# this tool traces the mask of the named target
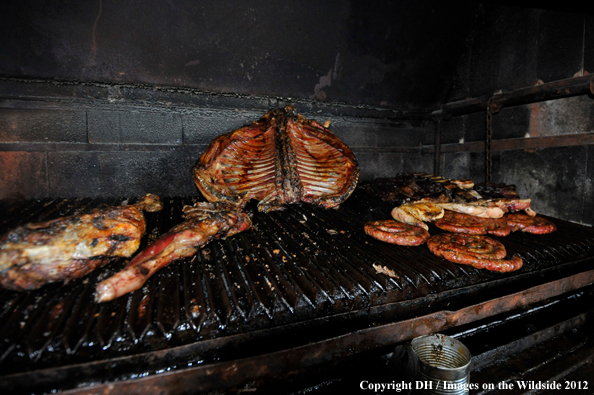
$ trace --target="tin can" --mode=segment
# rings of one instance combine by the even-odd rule
[[[412,381],[412,392],[416,394],[445,395],[463,395],[469,393],[470,367],[472,357],[470,352],[464,344],[457,340],[441,334],[433,334],[418,337],[406,344],[400,354],[400,361],[405,363],[400,365]]]

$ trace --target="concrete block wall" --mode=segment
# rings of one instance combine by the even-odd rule
[[[594,190],[592,184],[594,176],[594,100],[586,95],[502,109],[493,116],[493,146],[497,147],[497,143],[503,143],[503,148],[492,150],[492,182],[516,185],[518,192],[522,198],[530,198],[534,209],[540,213],[584,224],[594,225]],[[485,159],[483,145],[472,145],[485,140],[485,113],[476,113],[457,117],[443,122],[442,131],[443,153],[441,157],[441,167],[443,176],[453,178],[469,178],[480,182],[484,181]]]
[[[521,197],[533,199],[533,206],[537,212],[585,224],[594,224],[594,191],[591,184],[594,174],[594,101],[589,95],[584,95],[504,108],[493,116],[493,136],[494,142],[492,156],[492,181],[501,183],[516,184]],[[478,97],[490,97],[499,93],[594,73],[594,15],[558,12],[553,10],[500,6],[485,3],[478,28],[469,37],[452,82],[448,103]],[[470,178],[476,181],[484,181],[484,149],[479,143],[485,140],[485,111],[452,118],[442,123],[441,136],[442,148],[441,167],[444,177]]]
[[[131,197],[150,192],[166,196],[193,196],[199,194],[191,178],[191,168],[214,138],[258,119],[269,109],[293,104],[303,116],[321,121],[331,120],[331,128],[354,152],[360,163],[361,179],[390,176],[402,171],[431,171],[433,160],[424,146],[426,141],[432,141],[433,124],[422,120],[419,114],[409,117],[389,111],[326,104],[321,106],[312,101],[293,102],[289,100],[263,97],[244,97],[202,94],[192,91],[168,91],[149,87],[82,84],[56,84],[46,81],[23,81],[3,80],[0,84],[0,154],[0,199],[27,199],[89,197]]]

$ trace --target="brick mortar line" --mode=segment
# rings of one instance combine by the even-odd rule
[[[15,152],[19,151],[42,152],[76,151],[83,152],[123,152],[127,151],[134,152],[153,152],[157,151],[168,152],[179,152],[199,150],[204,150],[209,144],[167,144],[131,143],[116,143],[112,144],[106,143],[76,143],[54,142],[50,143],[44,142],[4,142],[0,144],[0,152]]]
[[[83,142],[79,143],[57,142],[0,142],[0,152],[11,152],[20,151],[43,152],[75,151],[90,152],[107,152],[111,151],[116,152],[128,151],[133,152],[143,152],[147,151],[152,152],[158,151],[167,152],[172,151],[179,152],[199,150],[204,150],[209,144],[193,144],[189,143],[175,144],[126,143],[89,143]],[[353,151],[386,153],[397,152],[417,152],[428,153],[426,147],[379,147],[349,146]]]
[[[136,112],[152,114],[157,113],[174,114],[182,116],[198,116],[210,119],[227,119],[232,113],[234,118],[241,119],[245,118],[246,114],[255,113],[250,118],[255,121],[272,107],[268,106],[243,108],[239,109],[235,106],[209,106],[201,104],[176,104],[168,105],[158,102],[136,102],[129,100],[113,103],[103,99],[84,99],[80,101],[67,99],[59,99],[48,101],[41,100],[37,98],[30,100],[0,97],[0,110],[29,111],[88,112],[92,111],[101,112],[124,113]],[[314,119],[321,122],[329,118],[333,125],[339,122],[354,125],[376,125],[400,127],[426,128],[426,120],[418,118],[405,119],[385,117],[373,117],[354,113],[350,114],[327,112],[317,112],[307,108],[300,109],[296,106],[299,113],[310,119]]]
[[[290,104],[304,107],[303,113],[320,113],[351,116],[361,116],[372,119],[387,119],[396,120],[415,119],[428,119],[429,111],[423,110],[418,111],[396,108],[385,108],[376,106],[344,103],[340,102],[321,102],[310,99],[288,97],[226,93],[202,91],[195,88],[141,84],[53,79],[29,79],[0,75],[0,82],[4,82],[28,85],[48,85],[57,90],[65,86],[74,87],[83,87],[88,86],[102,90],[102,96],[93,98],[54,96],[49,96],[44,100],[43,96],[24,96],[0,95],[0,102],[4,100],[25,102],[32,101],[38,101],[49,105],[54,104],[61,105],[70,104],[94,106],[99,103],[103,106],[125,105],[141,108],[152,107],[184,109],[200,107],[209,108],[237,108],[238,100],[242,104],[241,108],[248,110],[260,110],[264,108],[280,107]],[[119,97],[110,97],[108,89],[113,87],[161,95],[157,100],[145,100],[141,98],[130,98],[124,93]]]

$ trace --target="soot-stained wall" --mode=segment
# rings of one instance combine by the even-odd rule
[[[214,137],[257,119],[270,108],[292,104],[308,118],[332,121],[331,129],[354,150],[361,168],[361,179],[390,176],[402,171],[433,171],[433,125],[428,114],[446,103],[588,74],[594,69],[594,25],[592,15],[469,1],[390,1],[366,2],[352,1],[234,2],[130,1],[52,2],[42,0],[0,3],[0,198],[128,196],[151,192],[167,195],[197,194],[188,171]],[[517,185],[521,195],[533,199],[536,211],[584,223],[594,223],[592,100],[586,96],[505,108],[493,117],[494,144],[493,181]],[[484,113],[474,113],[442,121],[441,176],[484,180],[484,154],[475,145],[484,140]]]
[[[453,2],[423,1],[295,1],[273,2],[262,0],[249,1],[164,1],[156,0],[118,1],[114,0],[76,1],[59,1],[24,0],[17,2],[3,2],[0,7],[0,75],[69,79],[85,81],[120,82],[197,88],[209,92],[286,97],[400,108],[424,109],[441,102],[444,96],[445,81],[451,74],[463,49],[463,43],[475,20],[476,2],[459,0]]]
[[[301,1],[279,2],[197,1],[60,1],[25,1],[0,3],[0,167],[0,198],[130,196],[150,192],[166,195],[196,195],[189,170],[213,138],[258,119],[270,108],[292,104],[307,118],[332,121],[331,129],[353,149],[361,167],[361,179],[390,176],[402,171],[432,171],[433,158],[423,147],[432,144],[432,123],[421,119],[444,99],[448,83],[475,20],[476,3],[469,1],[447,3],[432,1]]]
[[[504,108],[493,116],[493,182],[515,184],[521,197],[532,199],[536,212],[587,224],[594,224],[594,191],[592,183],[594,174],[594,102],[590,94]],[[526,8],[488,5],[483,7],[476,30],[469,38],[469,44],[461,58],[448,101],[453,102],[472,97],[487,97],[522,88],[594,73],[594,15]],[[486,112],[479,112],[453,118],[442,122],[442,171],[445,176],[468,178],[478,181],[484,181],[484,151],[476,143],[486,140]]]
[[[433,134],[433,124],[420,118],[412,119],[410,115],[403,119],[393,112],[357,108],[352,106],[321,105],[310,101],[286,101],[269,97],[231,97],[190,92],[161,91],[150,88],[130,87],[95,84],[55,84],[51,82],[27,82],[24,90],[22,81],[0,80],[0,89],[4,94],[0,101],[0,199],[62,197],[131,197],[151,192],[164,196],[196,196],[198,192],[191,177],[190,169],[214,138],[257,120],[269,109],[292,104],[305,118],[331,122],[330,129],[352,149],[360,164],[360,179],[390,176],[403,171],[421,171],[432,164],[432,158],[423,147]]]

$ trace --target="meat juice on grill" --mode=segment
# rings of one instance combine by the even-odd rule
[[[136,252],[146,229],[146,225],[142,210],[152,212],[162,210],[161,200],[156,196],[149,194],[142,198],[138,204],[95,209],[91,213],[65,217],[43,222],[26,224],[9,231],[0,238],[0,284],[5,288],[16,290],[29,290],[38,288],[47,283],[70,280],[84,276],[105,263],[111,257],[130,257]]]

